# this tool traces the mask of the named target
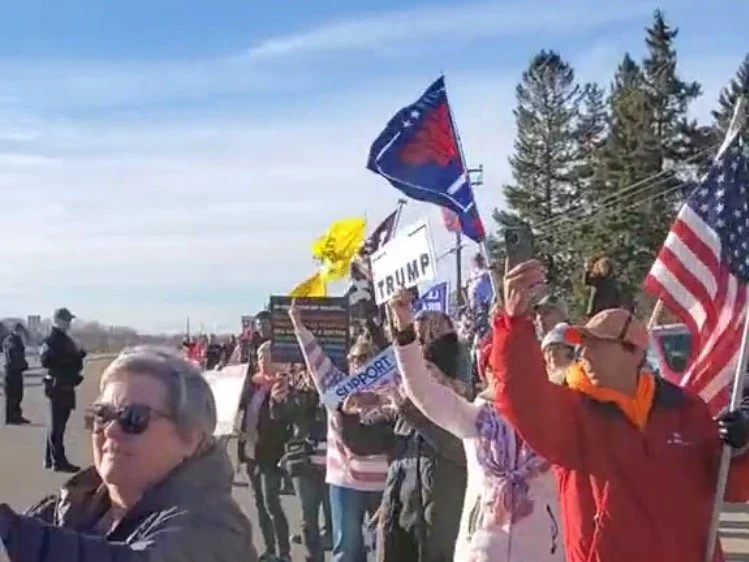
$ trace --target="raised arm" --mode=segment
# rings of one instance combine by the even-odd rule
[[[475,422],[478,411],[478,407],[471,403],[451,389],[443,385],[433,378],[424,359],[421,347],[415,340],[415,333],[410,333],[413,339],[408,343],[408,330],[399,332],[397,340],[399,344],[395,346],[395,353],[406,394],[417,408],[428,418],[433,422],[461,439],[471,438],[477,436]]]
[[[418,409],[434,423],[461,439],[475,436],[475,422],[477,411],[472,404],[433,378],[425,361],[421,347],[417,341],[414,326],[414,318],[410,294],[403,291],[389,303],[390,311],[396,332],[394,349],[406,394]]]
[[[534,287],[543,282],[544,276],[540,263],[534,260],[516,266],[505,277],[505,313],[497,314],[493,320],[492,349],[490,364],[498,413],[513,426],[533,450],[553,463],[571,467],[584,468],[587,461],[585,451],[586,433],[596,422],[587,418],[592,415],[580,394],[567,388],[553,384],[548,379],[545,365],[528,311],[532,302]]]

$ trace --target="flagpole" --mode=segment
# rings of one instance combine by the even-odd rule
[[[717,544],[719,521],[729,474],[732,449],[730,445],[723,444],[716,487],[716,492],[708,537],[708,545],[705,557],[705,562],[713,562],[715,549]],[[742,399],[744,386],[743,380],[749,361],[749,306],[747,306],[741,347],[739,353],[739,359],[733,382],[731,399],[728,411],[733,411],[739,408]]]
[[[708,537],[708,543],[704,561],[709,562],[714,561],[714,554],[718,539],[719,520],[728,479],[732,448],[724,443],[719,466],[715,495]],[[745,308],[746,315],[741,346],[739,352],[739,359],[734,377],[729,412],[738,409],[742,399],[744,384],[744,378],[749,360],[749,303]],[[733,115],[725,139],[718,152],[715,160],[719,159],[747,124],[747,106],[746,101],[743,97],[739,97],[736,102]]]
[[[739,96],[735,102],[734,111],[725,138],[714,159],[716,161],[721,158],[727,148],[738,134],[746,127],[749,110],[746,100],[743,96]],[[647,326],[649,330],[656,325],[662,311],[663,305],[663,301],[659,298],[654,307],[649,321]]]
[[[472,190],[472,185],[470,177],[470,171],[467,167],[466,160],[461,138],[457,128],[450,104],[447,104],[448,113],[458,149],[461,157],[462,163],[468,177],[469,186]],[[487,264],[491,263],[488,249],[485,240],[479,243],[480,250],[485,259]],[[496,299],[499,295],[494,277],[490,274],[490,282]],[[455,288],[459,293],[458,300],[462,300],[460,281],[458,278],[459,285]],[[460,244],[456,252],[458,259],[460,259]],[[474,205],[477,205],[475,194],[473,196]],[[460,243],[460,233],[456,239],[459,245]],[[444,74],[442,74],[443,79],[444,81]],[[479,169],[483,170],[483,166]],[[445,89],[446,91],[446,82]]]
[[[393,223],[393,234],[397,230],[399,226],[402,213],[403,207],[407,204],[408,200],[404,198],[400,198],[397,202],[396,214]]]
[[[663,305],[663,301],[659,298],[656,303],[652,311],[650,319],[647,325],[648,330],[650,330],[657,325],[658,320],[662,311]]]
[[[403,209],[403,207],[407,204],[408,200],[404,198],[400,198],[397,202],[396,214],[393,221],[393,226],[392,231],[394,235],[397,230],[400,222]],[[391,319],[389,306],[385,305],[384,307],[386,320],[388,323],[388,328],[392,327],[392,319]],[[370,265],[369,267],[371,276],[371,255],[367,257],[368,261],[370,261]]]

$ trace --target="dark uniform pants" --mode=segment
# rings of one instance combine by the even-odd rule
[[[61,397],[53,396],[48,399],[49,407],[49,419],[46,434],[46,441],[44,465],[47,467],[52,467],[67,464],[68,462],[65,451],[64,442],[64,435],[69,418],[73,407],[68,397]]]
[[[5,384],[5,398],[6,406],[5,413],[6,423],[11,423],[18,420],[22,417],[21,404],[24,392],[23,379],[23,371],[6,371],[4,382]]]

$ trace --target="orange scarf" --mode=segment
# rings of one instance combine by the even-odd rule
[[[652,406],[655,392],[655,378],[650,372],[643,372],[639,374],[637,386],[634,396],[628,396],[618,391],[594,385],[590,380],[580,364],[576,363],[568,368],[566,376],[566,383],[568,387],[587,395],[597,401],[614,403],[630,421],[640,429],[644,429]]]

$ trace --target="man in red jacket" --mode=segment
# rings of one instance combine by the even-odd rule
[[[749,457],[737,449],[747,446],[747,416],[743,411],[727,413],[713,421],[703,400],[646,371],[647,329],[625,309],[610,309],[595,315],[584,327],[570,328],[570,341],[581,345],[580,361],[568,372],[567,386],[554,385],[548,380],[530,314],[534,291],[545,281],[541,263],[531,260],[512,269],[504,278],[505,299],[504,312],[493,318],[493,349],[491,363],[496,381],[496,407],[533,449],[553,463],[559,489],[567,562],[704,562],[723,439],[735,449],[725,499],[729,501],[746,501],[749,496]],[[724,559],[717,548],[714,560]]]

